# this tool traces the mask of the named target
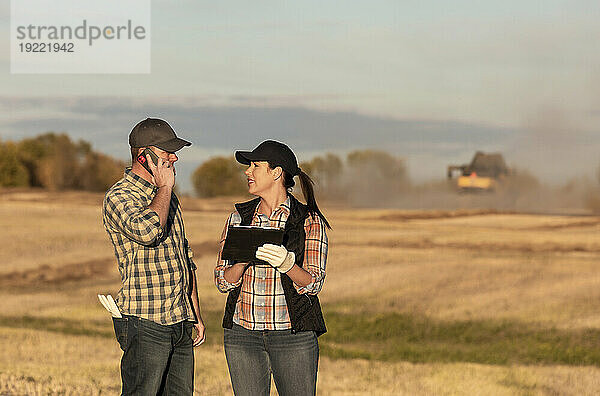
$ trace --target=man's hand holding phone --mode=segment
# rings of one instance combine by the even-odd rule
[[[150,148],[147,148],[138,156],[137,161],[152,175],[152,183],[158,187],[158,190],[152,201],[148,207],[156,212],[159,216],[161,228],[165,226],[167,221],[170,205],[172,191],[175,181],[175,170],[172,163],[160,157]]]
[[[168,187],[172,189],[174,185],[175,181],[175,171],[173,165],[169,162],[159,157],[156,166],[148,153],[146,156],[148,162],[147,163],[150,168],[151,172],[153,176],[154,184],[158,187]]]

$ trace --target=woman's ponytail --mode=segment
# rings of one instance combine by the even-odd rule
[[[314,194],[313,184],[314,185],[313,180],[304,172],[298,167],[298,175],[305,200],[307,204],[309,214],[314,218],[315,213],[320,217],[327,228],[331,229],[330,225],[318,207]],[[295,185],[294,176],[286,171],[283,171],[283,185],[289,192]],[[269,163],[270,168],[274,170],[274,166]]]
[[[314,194],[314,190],[313,187],[314,183],[310,177],[304,172],[300,169],[298,177],[299,177],[302,190],[305,200],[307,204],[309,213],[314,217],[314,213],[318,214],[328,229],[332,229],[330,225],[318,207]]]

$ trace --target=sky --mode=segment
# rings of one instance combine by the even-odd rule
[[[10,1],[0,1],[0,140],[16,140],[48,131],[64,132],[91,142],[98,150],[127,159],[126,137],[134,123],[148,116],[162,116],[195,145],[181,154],[180,177],[186,179],[201,162],[214,155],[229,155],[236,149],[251,149],[266,137],[284,141],[304,160],[325,152],[344,153],[363,148],[384,149],[405,159],[412,177],[421,180],[444,177],[446,165],[468,163],[475,150],[502,151],[510,164],[529,170],[545,181],[562,182],[573,176],[592,175],[600,163],[600,23],[600,3],[591,1],[310,1],[180,1],[152,0],[152,73],[140,75],[10,75]],[[189,188],[189,179],[180,181],[184,190]]]

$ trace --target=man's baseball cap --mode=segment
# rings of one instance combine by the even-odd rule
[[[174,131],[166,121],[160,119],[148,118],[142,121],[141,121],[134,127],[129,135],[129,145],[132,147],[142,147],[155,146],[167,152],[174,152],[179,150],[185,146],[190,146],[192,143],[177,137]]]
[[[243,164],[248,165],[253,161],[268,161],[273,168],[279,166],[285,171],[293,176],[299,175],[300,171],[295,154],[292,151],[287,145],[273,140],[267,140],[258,145],[253,151],[235,151],[235,157],[238,162]]]

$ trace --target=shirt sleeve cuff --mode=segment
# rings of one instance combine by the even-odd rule
[[[300,294],[310,294],[314,292],[315,286],[315,278],[316,277],[312,276],[312,282],[305,286],[300,286],[295,283],[293,283],[295,288],[299,295]]]
[[[224,274],[225,268],[229,268],[229,265],[225,265],[225,267],[221,269],[216,270],[217,272],[217,281],[218,289],[222,292],[227,292],[239,286],[243,281],[243,276],[241,277],[240,278],[237,282],[233,283],[230,282],[225,279]]]
[[[242,283],[242,277],[238,282],[234,283],[231,283],[224,279],[224,277],[223,276],[222,283],[222,284],[225,289],[225,291],[228,291],[237,287]]]

